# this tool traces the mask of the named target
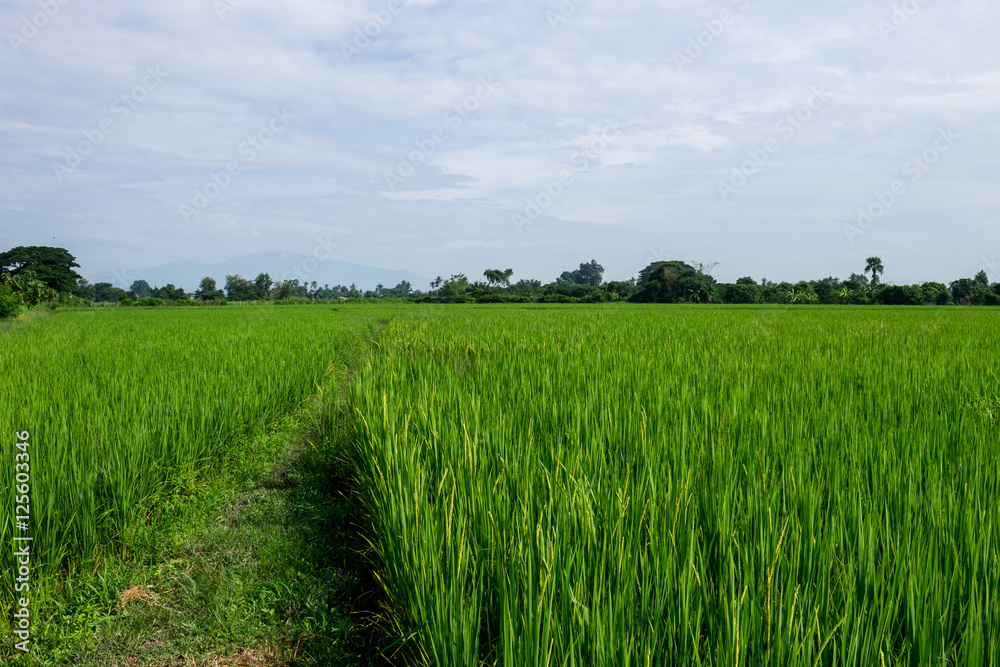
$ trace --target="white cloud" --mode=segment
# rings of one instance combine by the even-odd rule
[[[858,248],[822,230],[835,230],[941,126],[954,125],[970,138],[932,172],[914,201],[951,211],[948,235],[902,205],[911,222],[885,226],[870,241],[908,250],[892,260],[912,279],[956,277],[965,253],[1000,252],[1000,233],[982,224],[996,208],[991,163],[1000,146],[995,117],[1000,105],[1000,7],[984,0],[964,0],[948,7],[928,4],[888,36],[879,26],[893,11],[884,1],[854,0],[823,4],[737,2],[589,0],[553,27],[545,15],[559,3],[409,1],[387,21],[381,0],[295,0],[279,4],[242,0],[220,18],[211,0],[178,0],[167,5],[68,2],[37,34],[22,35],[23,21],[39,10],[35,0],[19,0],[0,5],[0,171],[0,224],[9,244],[31,244],[63,238],[84,263],[150,265],[188,258],[211,260],[215,248],[190,241],[199,234],[228,235],[246,252],[308,242],[314,230],[337,226],[347,232],[359,258],[425,273],[482,272],[467,263],[514,257],[543,277],[595,256],[609,266],[631,267],[638,249],[662,245],[725,259],[721,272],[751,273],[741,266],[780,255],[768,277],[793,279],[819,273],[850,273]],[[774,135],[777,122],[801,105],[814,85],[828,85],[837,97],[795,131],[771,162],[724,206],[715,194],[715,181]],[[533,227],[530,245],[509,225],[509,215],[572,163],[610,118],[624,128]],[[447,134],[430,161],[394,191],[387,190],[384,174],[439,129]],[[241,171],[195,220],[183,221],[176,209],[235,159]],[[283,107],[296,118],[249,161],[242,147]],[[135,89],[152,66],[168,75],[123,117],[114,102]],[[448,111],[474,94],[482,76],[492,76],[499,89],[454,123]],[[61,181],[53,167],[89,141],[94,145]],[[726,8],[738,19],[708,41],[699,35]],[[701,37],[704,53],[681,69],[674,54]],[[342,50],[368,28],[371,40],[348,59]],[[88,140],[107,118],[115,127],[99,141]],[[775,248],[774,226],[795,226]],[[435,251],[412,256],[414,238]]]

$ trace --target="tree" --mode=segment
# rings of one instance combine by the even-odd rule
[[[806,281],[799,281],[793,289],[790,301],[793,304],[815,304],[819,302],[819,298],[814,289],[813,285]]]
[[[576,271],[564,271],[557,280],[556,283],[568,283],[595,286],[600,286],[603,276],[604,268],[595,261],[597,260],[592,260],[588,263],[581,263]]]
[[[464,274],[454,274],[440,287],[439,296],[449,299],[461,300],[465,295],[469,288],[468,277]]]
[[[923,305],[925,302],[925,296],[924,291],[920,285],[887,285],[878,294],[877,299],[879,303],[886,305]]]
[[[249,280],[238,275],[227,275],[226,278],[225,290],[227,299],[233,301],[245,301],[254,299],[256,287],[254,283]]]
[[[7,274],[3,276],[3,281],[17,300],[25,305],[32,307],[44,302],[51,302],[57,298],[58,293],[46,283],[39,279],[33,271],[22,271],[16,274]]]
[[[534,279],[522,279],[512,286],[513,292],[518,296],[535,298],[542,293],[542,285],[541,281]]]
[[[437,276],[430,284],[431,289],[434,290],[438,289],[444,282],[442,276]]]
[[[860,289],[867,286],[869,281],[866,275],[860,274],[852,273],[849,279],[845,281],[844,286],[852,290]]]
[[[295,296],[297,286],[291,281],[285,280],[275,283],[271,293],[272,298],[275,300],[285,300],[290,299]]]
[[[119,303],[125,300],[128,296],[125,290],[114,286],[112,283],[104,282],[93,285],[95,295],[93,301],[101,303]]]
[[[154,287],[151,293],[151,297],[162,299],[175,301],[188,299],[188,297],[182,288],[176,287],[171,283],[169,283],[163,287]]]
[[[702,271],[681,261],[655,261],[640,271],[638,284],[641,290],[629,301],[644,303],[675,303],[682,302],[709,303],[717,299],[717,288],[715,279]]]
[[[757,282],[751,277],[744,277],[737,279],[735,284],[740,285],[757,285]]]
[[[952,282],[948,287],[951,291],[951,295],[957,304],[962,305],[968,305],[972,300],[972,294],[975,289],[976,282],[965,278],[961,278]]]
[[[73,294],[78,297],[90,301],[96,301],[96,287],[90,283],[86,279],[81,277],[78,281],[73,291]]]
[[[602,289],[606,290],[608,294],[614,295],[618,299],[623,300],[627,300],[637,293],[638,289],[632,279],[628,281],[610,281],[602,286]]]
[[[760,287],[754,282],[749,283],[737,281],[735,284],[722,286],[721,294],[723,302],[735,304],[751,304],[760,303],[764,300]]]
[[[987,287],[989,287],[989,279],[987,274],[985,270],[980,270],[973,279],[975,282]]]
[[[508,287],[510,284],[510,279],[513,273],[512,269],[509,268],[504,270],[493,269],[489,269],[484,272],[484,276],[490,285],[495,286],[501,286]]]
[[[937,282],[926,282],[920,287],[923,295],[923,303],[927,304],[942,305],[947,305],[951,298],[951,294],[948,289],[944,284]]]
[[[21,306],[21,302],[20,298],[14,295],[11,287],[4,281],[0,280],[0,320],[16,316],[20,312]]]
[[[413,295],[412,284],[404,280],[388,291],[388,295],[395,298],[408,298]]]
[[[224,294],[218,290],[216,280],[210,277],[204,277],[201,282],[199,288],[195,293],[195,298],[203,301],[220,300],[224,298]]]
[[[881,259],[876,256],[867,258],[864,273],[872,272],[871,284],[874,286],[879,282],[878,276],[884,272],[884,268]]]
[[[73,255],[61,248],[38,246],[25,247],[20,246],[0,254],[0,275],[5,274],[18,275],[26,271],[32,271],[39,280],[58,292],[72,292],[81,276],[72,269],[80,266]]]
[[[254,281],[254,290],[253,295],[256,300],[263,300],[267,299],[271,291],[273,283],[271,277],[266,273],[260,273]]]
[[[153,291],[147,281],[143,280],[135,280],[129,288],[129,291],[135,293],[140,298],[148,298]]]

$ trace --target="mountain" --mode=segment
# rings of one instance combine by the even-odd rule
[[[252,280],[260,273],[268,273],[274,281],[298,279],[303,283],[315,281],[321,286],[327,284],[331,286],[356,284],[359,289],[373,289],[380,283],[387,287],[393,287],[403,281],[408,281],[414,289],[424,291],[428,289],[430,280],[408,271],[387,269],[336,260],[321,261],[309,256],[292,252],[269,251],[242,256],[210,264],[189,260],[180,261],[145,269],[109,269],[84,276],[92,283],[109,282],[126,290],[134,280],[145,280],[152,286],[162,286],[171,283],[190,292],[195,291],[205,276],[214,278],[222,290],[227,275],[238,275]]]

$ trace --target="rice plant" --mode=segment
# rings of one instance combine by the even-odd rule
[[[995,372],[1000,331],[993,312],[938,309],[753,309],[690,307],[431,309],[394,318],[358,371],[352,390],[356,436],[353,456],[371,515],[381,580],[392,603],[393,631],[406,640],[407,659],[426,665],[594,666],[617,665],[992,665],[1000,652],[1000,428],[990,407],[1000,393]]]
[[[204,466],[221,463],[231,448],[249,438],[269,420],[287,412],[315,388],[332,363],[348,364],[375,318],[343,309],[283,308],[263,307],[255,309],[127,309],[99,312],[67,312],[0,334],[0,430],[3,434],[0,487],[9,490],[0,496],[0,542],[10,546],[14,533],[14,433],[31,432],[31,518],[31,538],[32,586],[54,583],[59,574],[97,565],[105,554],[127,552],[145,525],[158,518],[156,498],[180,479],[193,479]],[[14,584],[6,574],[0,582],[0,606],[6,623]],[[16,571],[10,548],[0,555],[4,573]]]

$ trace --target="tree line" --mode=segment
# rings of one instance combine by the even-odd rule
[[[909,285],[883,284],[884,265],[879,257],[869,257],[861,273],[852,273],[847,280],[831,277],[794,283],[740,278],[734,283],[720,283],[710,274],[711,266],[674,260],[652,262],[631,280],[604,282],[604,268],[594,259],[565,272],[548,284],[530,278],[512,282],[513,269],[485,269],[482,280],[471,280],[464,273],[435,278],[427,292],[416,290],[405,280],[393,287],[378,286],[373,290],[361,290],[355,285],[319,285],[316,281],[274,280],[265,272],[251,279],[229,274],[220,288],[215,278],[205,277],[195,291],[189,294],[172,284],[152,286],[145,280],[135,280],[126,291],[107,282],[91,284],[73,270],[80,266],[67,249],[46,247],[19,247],[0,254],[0,319],[16,314],[21,307],[47,303],[113,303],[127,305],[221,305],[232,301],[245,302],[309,303],[339,300],[403,299],[426,303],[598,303],[609,302],[658,303],[903,305],[1000,305],[1000,283],[991,284],[985,271],[944,284],[935,281]]]

